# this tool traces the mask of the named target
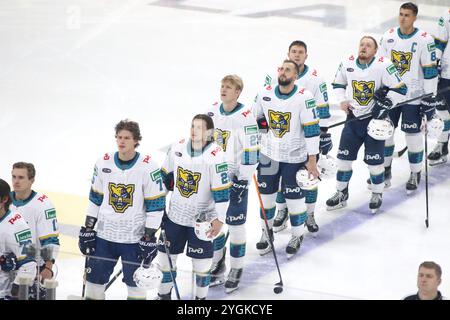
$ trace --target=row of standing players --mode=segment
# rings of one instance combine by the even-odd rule
[[[316,179],[319,175],[316,164],[319,153],[326,157],[332,146],[331,136],[327,131],[330,119],[326,84],[314,68],[306,65],[307,49],[305,42],[295,41],[289,47],[288,58],[279,69],[277,76],[267,75],[264,88],[258,95],[252,110],[237,102],[243,87],[242,80],[235,75],[224,77],[221,87],[221,104],[215,103],[205,114],[196,116],[192,122],[191,137],[172,146],[161,169],[150,158],[135,151],[141,138],[137,122],[123,121],[116,126],[118,152],[105,155],[95,166],[86,221],[80,232],[80,249],[87,257],[86,299],[103,299],[106,285],[120,256],[122,260],[124,277],[130,299],[146,298],[145,280],[136,273],[141,265],[148,266],[159,250],[157,261],[162,274],[157,296],[161,299],[170,299],[178,254],[182,253],[187,242],[186,254],[192,259],[196,282],[196,298],[205,299],[209,287],[225,283],[226,293],[237,289],[243,272],[246,247],[245,225],[247,209],[248,184],[256,168],[258,185],[269,229],[263,224],[263,234],[256,247],[262,255],[270,252],[269,238],[277,231],[284,229],[289,217],[292,236],[286,248],[289,257],[298,252],[306,227],[311,233],[319,230],[314,218],[314,210],[317,197],[317,187],[301,190],[295,178],[297,172],[304,168]],[[366,36],[361,39],[357,56],[351,56],[340,65],[332,85],[341,107],[349,119],[367,114],[396,127],[402,114],[402,128],[406,138],[411,174],[406,186],[407,192],[413,192],[419,183],[423,155],[421,126],[423,114],[431,122],[437,113],[444,123],[444,130],[439,137],[437,146],[429,156],[432,164],[446,162],[450,118],[445,95],[449,75],[446,45],[449,34],[449,12],[439,20],[439,30],[435,38],[413,26],[418,10],[414,4],[406,3],[399,8],[399,27],[388,30],[381,40],[380,49],[374,38]],[[369,206],[374,213],[381,205],[383,188],[389,184],[394,146],[392,136],[385,141],[369,134],[370,118],[348,122],[342,131],[337,158],[337,192],[326,202],[329,210],[344,207],[348,198],[348,184],[352,174],[351,166],[361,145],[365,145],[365,161],[369,167],[372,195]],[[40,264],[44,273],[52,269],[58,246],[56,218],[52,204],[44,212],[53,243],[42,242],[43,237],[33,233],[33,241],[38,241],[43,249],[53,247]],[[27,204],[43,198],[30,189],[29,196],[11,194],[17,205],[9,211],[4,200],[1,222],[9,215],[20,221],[15,212],[24,213]],[[2,250],[2,273],[9,268],[29,270],[29,262],[21,250],[15,250],[16,263],[6,248]],[[437,62],[440,58],[442,69],[438,95],[389,110],[395,104],[436,90]],[[165,248],[156,238],[155,234],[161,225],[165,231],[170,255],[164,254]],[[200,216],[212,224],[204,236],[194,227]],[[230,270],[225,282],[225,246],[229,236]],[[172,190],[168,213],[164,213],[166,193]],[[26,181],[34,181],[26,166],[22,168]],[[31,237],[21,240],[17,247],[23,247]],[[228,233],[221,232],[223,222],[228,225]]]

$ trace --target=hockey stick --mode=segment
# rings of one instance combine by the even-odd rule
[[[428,132],[427,123],[427,119],[425,116],[425,186],[426,206],[426,215],[425,224],[427,229],[429,226],[429,203],[428,184],[428,147],[427,138]]]
[[[173,283],[175,290],[176,295],[178,300],[181,300],[177,284],[175,278],[174,273],[173,275],[174,270],[169,250],[167,244],[167,240],[166,236],[165,231],[164,229],[161,229],[161,235],[163,239],[163,243],[167,257],[169,262],[171,279]]]
[[[274,293],[278,294],[282,292],[283,290],[283,283],[279,265],[276,254],[272,238],[270,235],[269,231],[269,227],[267,218],[260,193],[258,184],[257,179],[255,174],[253,174],[253,178],[255,185],[260,205],[261,210],[263,214],[266,229],[267,237],[271,246],[277,269],[280,281],[276,283],[274,289],[273,288]]]
[[[115,281],[122,273],[123,271],[123,269],[120,269],[118,273],[108,282],[105,288],[105,293],[106,291]]]
[[[404,148],[398,151],[394,152],[393,156],[398,158],[400,157],[407,151],[408,147],[406,145]]]
[[[87,278],[88,269],[89,255],[86,255],[85,258],[85,264],[84,269],[83,282],[81,298],[84,299],[85,295],[86,284]]]

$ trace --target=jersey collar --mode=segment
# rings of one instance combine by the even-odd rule
[[[133,158],[131,162],[124,164],[123,165],[119,159],[119,155],[118,152],[115,152],[114,156],[114,160],[115,164],[119,169],[123,170],[127,170],[132,168],[136,163],[139,157],[139,152],[136,152],[136,154],[134,158]]]
[[[292,91],[290,93],[286,94],[282,94],[279,90],[279,85],[277,85],[274,91],[277,97],[282,100],[285,100],[293,96],[296,92],[298,88],[297,85],[294,85],[294,87]]]
[[[409,39],[413,37],[418,31],[418,28],[414,28],[414,30],[411,34],[407,35],[402,34],[400,30],[400,26],[397,30],[398,36],[402,39]]]
[[[372,64],[375,59],[375,57],[373,57],[371,61],[367,64],[362,64],[359,62],[359,58],[356,59],[356,64],[359,68],[363,70],[367,68]]]
[[[194,150],[192,147],[192,141],[190,138],[187,144],[187,150],[188,154],[192,157],[200,156],[211,146],[212,142],[212,141],[207,143],[202,149],[201,151]]]
[[[309,68],[305,63],[304,68],[304,69],[302,73],[298,75],[298,78],[296,79],[299,79],[306,75],[309,69]]]
[[[221,114],[226,116],[231,115],[237,112],[243,108],[244,106],[244,105],[238,102],[235,108],[230,112],[225,111],[223,107],[223,102],[220,106],[220,110],[219,108]]]
[[[16,199],[16,194],[13,190],[13,192],[11,192],[12,202],[14,206],[19,207],[24,206],[30,202],[35,196],[37,194],[33,189],[29,197],[23,200],[20,200]]]

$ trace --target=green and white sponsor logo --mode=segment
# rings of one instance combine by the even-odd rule
[[[272,77],[270,75],[266,75],[265,79],[265,83],[264,86],[271,85],[272,81]]]
[[[306,107],[307,109],[314,108],[315,106],[315,101],[314,99],[310,99],[305,101]]]
[[[28,229],[26,229],[19,232],[15,233],[15,238],[18,243],[19,243],[26,240],[31,239],[31,231]]]
[[[244,131],[245,129],[245,134],[247,135],[256,134],[258,133],[258,129],[256,125],[251,125],[253,126],[245,126]]]
[[[45,210],[45,215],[47,220],[53,219],[56,218],[56,211],[53,207],[52,209]]]
[[[392,64],[390,66],[386,68],[386,69],[390,75],[391,75],[397,71],[396,67]]]
[[[321,93],[325,92],[327,89],[326,83],[322,83],[319,87]]]
[[[158,169],[154,171],[150,173],[150,174],[152,181],[156,181],[161,179],[161,173],[160,169]]]
[[[439,20],[438,25],[439,23],[439,26],[443,27],[444,25],[444,19],[441,17]]]
[[[435,51],[436,47],[434,43],[429,43],[427,47],[428,47],[428,51],[431,52]]]
[[[227,163],[220,163],[222,164],[217,164],[216,167],[216,172],[219,173],[226,172],[228,170],[228,166]]]

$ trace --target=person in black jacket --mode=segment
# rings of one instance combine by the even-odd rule
[[[419,290],[416,294],[410,295],[404,298],[404,300],[447,300],[442,295],[440,291],[438,291],[438,287],[441,283],[441,278],[442,272],[441,268],[437,263],[430,261],[426,261],[421,263],[418,271],[417,286]]]

